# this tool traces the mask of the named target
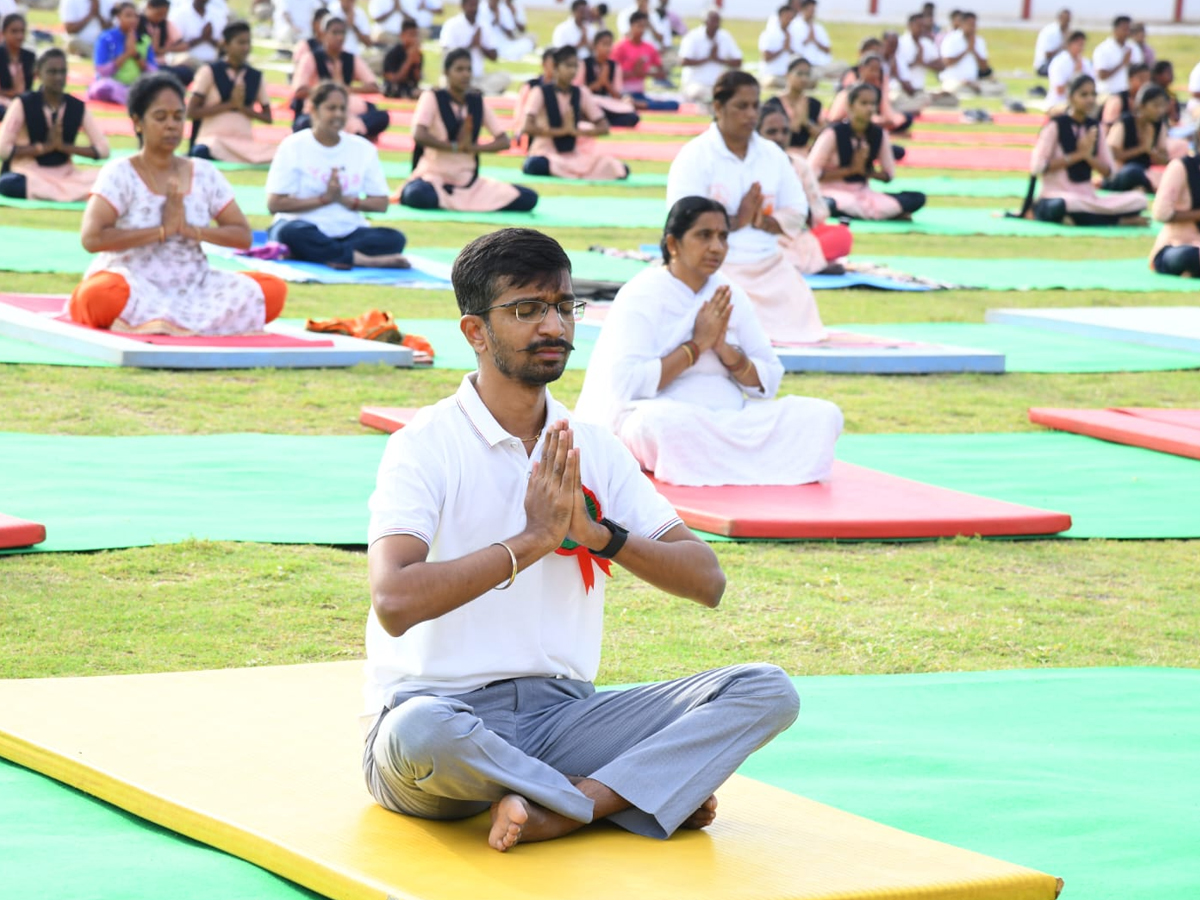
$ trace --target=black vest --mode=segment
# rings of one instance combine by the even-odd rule
[[[853,161],[854,152],[853,141],[855,136],[849,121],[842,121],[833,126],[838,154],[838,167],[843,168],[850,166]],[[883,140],[883,132],[881,127],[872,123],[868,125],[866,132],[866,138],[869,149],[868,162],[868,168],[877,161]],[[848,176],[843,180],[853,183],[862,183],[867,181],[866,177],[861,175]]]
[[[1127,112],[1121,116],[1120,120],[1124,128],[1123,149],[1132,149],[1139,145],[1139,136],[1136,118],[1132,113]],[[1127,159],[1125,163],[1133,163],[1143,168],[1150,168],[1153,164],[1150,154],[1146,153]],[[1157,145],[1164,124],[1161,120],[1154,125],[1154,140]]]
[[[1078,145],[1075,129],[1079,124],[1068,115],[1064,114],[1053,119],[1057,127],[1059,144],[1065,155],[1070,155],[1076,152]],[[1089,163],[1084,159],[1067,168],[1068,178],[1075,183],[1090,182],[1092,169]],[[1082,123],[1084,131],[1093,128],[1099,128],[1096,120],[1089,118]]]
[[[458,139],[461,123],[453,108],[451,95],[448,90],[439,88],[433,91],[438,105],[440,117],[447,133],[447,140],[452,143]],[[467,91],[465,98],[466,111],[472,118],[472,143],[478,143],[484,116],[483,96],[479,91]],[[418,143],[414,148],[411,167],[415,170],[425,149]],[[475,172],[470,180],[464,187],[469,187],[478,178],[479,158],[477,154]]]
[[[557,99],[555,84],[542,84],[541,88],[548,122],[551,128],[558,128],[562,126],[563,120]],[[553,138],[553,142],[557,151],[561,153],[568,153],[574,151],[577,139],[573,136],[561,136]],[[581,92],[577,86],[571,85],[570,89],[570,101],[576,126],[580,123],[580,114]]]
[[[230,67],[227,62],[220,60],[209,65],[213,74],[214,85],[222,102],[227,102],[231,97],[234,87],[234,79],[230,75]],[[244,83],[245,87],[245,108],[252,108],[258,96],[262,81],[262,72],[247,65],[244,69],[245,73]],[[194,146],[198,139],[203,120],[199,119],[193,121],[189,149]]]
[[[1117,93],[1121,104],[1121,115],[1124,116],[1132,111],[1132,104],[1129,90],[1127,89]]]
[[[594,57],[590,56],[583,61],[585,72],[585,83],[590,87],[599,77],[597,62]],[[618,98],[620,96],[614,93],[613,85],[616,75],[616,63],[611,59],[607,61],[609,81],[609,88],[605,95]]]
[[[1200,210],[1200,156],[1192,155],[1185,157],[1182,161],[1187,177],[1191,201],[1191,210]],[[1197,224],[1196,228],[1200,229],[1200,224]]]
[[[33,91],[36,56],[32,51],[22,48],[19,52],[19,62],[24,75],[25,83],[25,91]],[[10,67],[11,59],[6,45],[0,44],[0,89],[11,90],[15,87]]]
[[[804,126],[799,131],[791,131],[789,137],[789,147],[798,148],[807,147],[812,138],[812,134],[808,127]],[[813,97],[805,97],[808,107],[808,119],[812,122],[818,122],[822,107],[821,102]]]
[[[45,108],[42,91],[31,91],[20,95],[19,99],[22,104],[26,127],[31,144],[45,143],[48,139],[49,134],[44,112]],[[69,145],[74,143],[82,123],[86,107],[83,101],[68,95],[64,95],[64,103],[61,109],[63,141]],[[56,166],[70,162],[71,156],[60,151],[44,154],[35,159],[40,166]]]
[[[320,80],[333,80],[330,65],[331,60],[322,46],[318,52],[314,52],[314,61]],[[342,84],[348,87],[353,82],[355,65],[355,58],[353,54],[343,51],[340,55],[340,59],[343,79]]]

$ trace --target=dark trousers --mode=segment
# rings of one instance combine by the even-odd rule
[[[370,256],[379,256],[404,252],[406,237],[399,230],[383,227],[361,227],[340,238],[327,236],[311,223],[294,219],[277,222],[270,227],[269,239],[286,245],[294,259],[324,264],[352,265],[355,251]]]
[[[440,208],[439,196],[435,186],[420,178],[411,180],[405,184],[401,192],[400,201],[402,205],[420,209],[435,209]],[[538,203],[538,195],[531,189],[517,185],[518,197],[497,211],[531,211]]]
[[[1153,194],[1153,187],[1149,179],[1145,168],[1134,162],[1127,162],[1115,173],[1110,176],[1102,185],[1103,189],[1113,191],[1124,191],[1140,189]]]
[[[1081,212],[1067,212],[1066,201],[1060,198],[1051,198],[1038,200],[1034,207],[1034,218],[1039,221],[1062,223],[1069,214],[1075,225],[1086,226],[1113,226],[1118,224],[1122,216],[1113,214],[1100,214]]]
[[[611,127],[633,128],[639,123],[640,119],[639,115],[635,112],[621,113],[605,111],[605,116]]]
[[[0,175],[0,195],[11,198],[18,199],[25,199],[27,194],[27,184],[26,177],[18,173],[8,172]]]
[[[676,101],[652,99],[642,92],[632,92],[628,95],[638,104],[644,104],[645,111],[660,112],[674,112],[679,110],[679,103]]]
[[[1165,247],[1153,259],[1153,267],[1156,272],[1169,275],[1180,276],[1187,274],[1193,277],[1200,277],[1200,248],[1190,245]]]
[[[923,207],[926,202],[926,196],[924,193],[915,191],[901,191],[899,192],[889,192],[889,195],[895,199],[900,203],[903,214],[910,214],[914,213]]]

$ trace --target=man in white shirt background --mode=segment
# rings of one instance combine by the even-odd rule
[[[823,25],[816,21],[817,0],[800,0],[798,14],[793,20],[790,26],[794,53],[807,59],[812,66],[812,73],[815,80],[840,78],[850,66],[833,59],[831,41],[827,32]]]
[[[1097,93],[1102,103],[1107,96],[1128,90],[1128,70],[1130,65],[1144,62],[1140,49],[1130,38],[1131,20],[1129,16],[1121,15],[1113,20],[1112,34],[1095,48],[1092,58],[1097,80]]]
[[[786,88],[788,66],[797,55],[792,47],[789,27],[797,14],[792,5],[784,5],[779,8],[776,15],[769,18],[765,27],[758,40],[758,47],[760,55],[759,68],[759,80],[763,90]]]
[[[940,48],[944,66],[940,76],[943,88],[949,92],[988,96],[1002,96],[1005,91],[1004,85],[992,78],[986,42],[977,32],[977,16],[970,11],[961,13],[960,29],[947,35]]]
[[[191,2],[173,3],[168,18],[179,30],[181,40],[188,44],[188,49],[180,54],[174,54],[171,60],[172,65],[185,65],[195,70],[204,64],[215,62],[219,57],[222,34],[228,20],[227,7],[209,0],[191,0]]]
[[[1033,66],[1037,74],[1044,77],[1048,75],[1048,70],[1050,62],[1064,47],[1070,33],[1071,11],[1064,7],[1058,13],[1055,20],[1042,28],[1038,35],[1035,46]]]
[[[1044,106],[1050,115],[1056,115],[1066,111],[1070,84],[1077,76],[1086,75],[1095,76],[1093,64],[1086,54],[1086,34],[1081,31],[1074,31],[1069,35],[1064,47],[1052,60],[1047,70],[1048,88]]]
[[[512,8],[503,0],[487,0],[480,8],[480,14],[490,30],[500,59],[510,61],[519,61],[536,50],[536,43],[532,35],[522,32],[517,23]]]
[[[900,36],[895,54],[889,97],[894,108],[901,112],[914,113],[931,105],[953,109],[959,104],[955,95],[938,90],[929,92],[929,73],[938,74],[944,66],[938,47],[929,33],[929,20],[924,12],[909,15],[906,32]]]
[[[344,51],[363,58],[374,69],[378,69],[379,55],[378,51],[374,52],[375,42],[371,35],[372,28],[371,19],[363,8],[359,7],[354,0],[333,0],[327,5],[331,15],[343,19],[346,23],[346,35]]]
[[[479,12],[479,0],[462,0],[460,14],[451,18],[444,23],[440,35],[440,44],[444,52],[459,48],[468,49],[472,59],[472,84],[487,94],[502,94],[512,79],[503,71],[485,72],[485,60],[496,61],[498,54],[492,34]]]
[[[735,41],[728,31],[721,28],[721,16],[718,10],[710,8],[706,15],[705,23],[688,32],[681,42],[679,52],[682,69],[682,91],[685,99],[702,104],[708,104],[712,98],[712,89],[720,75],[728,69],[739,69],[742,65],[742,54]]]
[[[557,48],[568,46],[574,47],[581,62],[591,56],[591,44],[598,29],[590,16],[588,0],[573,0],[570,17],[555,27],[550,46]]]
[[[1187,89],[1189,97],[1186,107],[1187,115],[1195,122],[1200,121],[1200,61],[1191,71],[1189,76]]]
[[[69,53],[91,59],[95,43],[101,33],[112,26],[109,10],[104,7],[112,5],[108,0],[60,0],[58,11],[60,19],[67,33],[67,48]]]

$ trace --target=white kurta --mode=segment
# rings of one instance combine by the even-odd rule
[[[754,313],[746,293],[732,284],[732,311],[725,341],[740,346],[755,365],[762,389],[751,389],[737,383],[713,350],[703,352],[697,362],[660,391],[661,359],[691,337],[697,312],[728,279],[717,272],[697,294],[663,267],[654,267],[641,272],[619,290],[592,355],[575,413],[578,419],[611,428],[646,470],[653,471],[660,481],[683,485],[803,484],[829,477],[843,421],[841,410],[829,401],[791,396],[775,400],[784,371]]]

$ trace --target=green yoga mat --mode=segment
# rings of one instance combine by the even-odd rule
[[[898,324],[838,325],[838,329],[892,339],[953,345],[1005,353],[1007,372],[1048,373],[1073,373],[1163,371],[1200,368],[1200,355],[1109,340],[1095,339],[1010,325],[964,323],[902,323]]]
[[[1200,461],[1065,433],[1042,432],[1038,433],[944,435],[877,434],[843,436],[838,445],[839,459],[931,484],[1031,506],[1068,512],[1074,524],[1061,538],[1155,539],[1200,537]]]
[[[797,724],[748,759],[740,774],[906,830],[1064,877],[1069,894],[1093,900],[1193,900],[1200,888],[1200,819],[1194,814],[1200,779],[1194,758],[1200,735],[1200,673],[1191,670],[1134,668],[793,678],[803,706]],[[0,852],[6,885],[14,897],[88,897],[94,900],[223,900],[234,897],[311,899],[311,894],[245,863],[159,828],[23,768],[0,761]]]
[[[644,173],[632,172],[628,178],[619,181],[605,180],[567,179],[550,176],[536,176],[526,175],[519,166],[482,166],[479,171],[481,176],[501,181],[526,185],[536,190],[539,184],[612,188],[616,189],[625,188],[660,187],[665,188],[667,181],[667,173]],[[385,176],[392,182],[406,180],[411,173],[411,163],[383,159],[382,164]]]
[[[64,351],[10,338],[0,335],[0,364],[26,364],[97,367],[116,367],[113,364]]]
[[[90,898],[96,900],[230,900],[235,897],[259,900],[312,900],[319,896],[253,865],[159,827],[24,768],[0,760],[0,846],[0,868],[4,873],[4,896],[14,898]]]
[[[873,257],[871,261],[902,271],[948,283],[989,290],[1008,291],[1043,290],[1105,290],[1127,292],[1177,292],[1194,294],[1198,290],[1194,280],[1158,274],[1149,268],[1146,257],[1094,260],[944,258],[908,256]]]
[[[74,437],[0,433],[0,471],[15,475],[0,482],[0,511],[45,524],[49,538],[31,552],[82,551],[180,542],[189,538],[277,543],[356,545],[365,543],[368,502],[386,437],[326,437],[247,434],[202,436]],[[1066,538],[1200,538],[1200,461],[1059,433],[1037,433],[965,435],[847,435],[839,441],[840,459],[940,486],[1072,514],[1074,523]]]
[[[1028,177],[995,177],[981,178],[938,176],[917,176],[899,175],[891,182],[887,184],[885,189],[889,192],[916,191],[932,196],[982,198],[1023,198],[1028,187]]]
[[[912,221],[854,221],[851,226],[853,232],[866,234],[879,233],[888,234],[918,233],[957,236],[971,235],[1044,237],[1137,237],[1146,238],[1155,234],[1160,226],[1155,222],[1149,227],[1125,226],[1101,227],[1079,227],[1037,222],[1030,220],[1003,217],[993,210],[981,209],[926,208],[915,213]]]
[[[83,273],[91,263],[94,256],[83,249],[78,232],[32,228],[0,226],[0,271],[31,273]],[[210,255],[209,262],[212,267],[232,271],[245,271],[249,268],[234,257]]]

